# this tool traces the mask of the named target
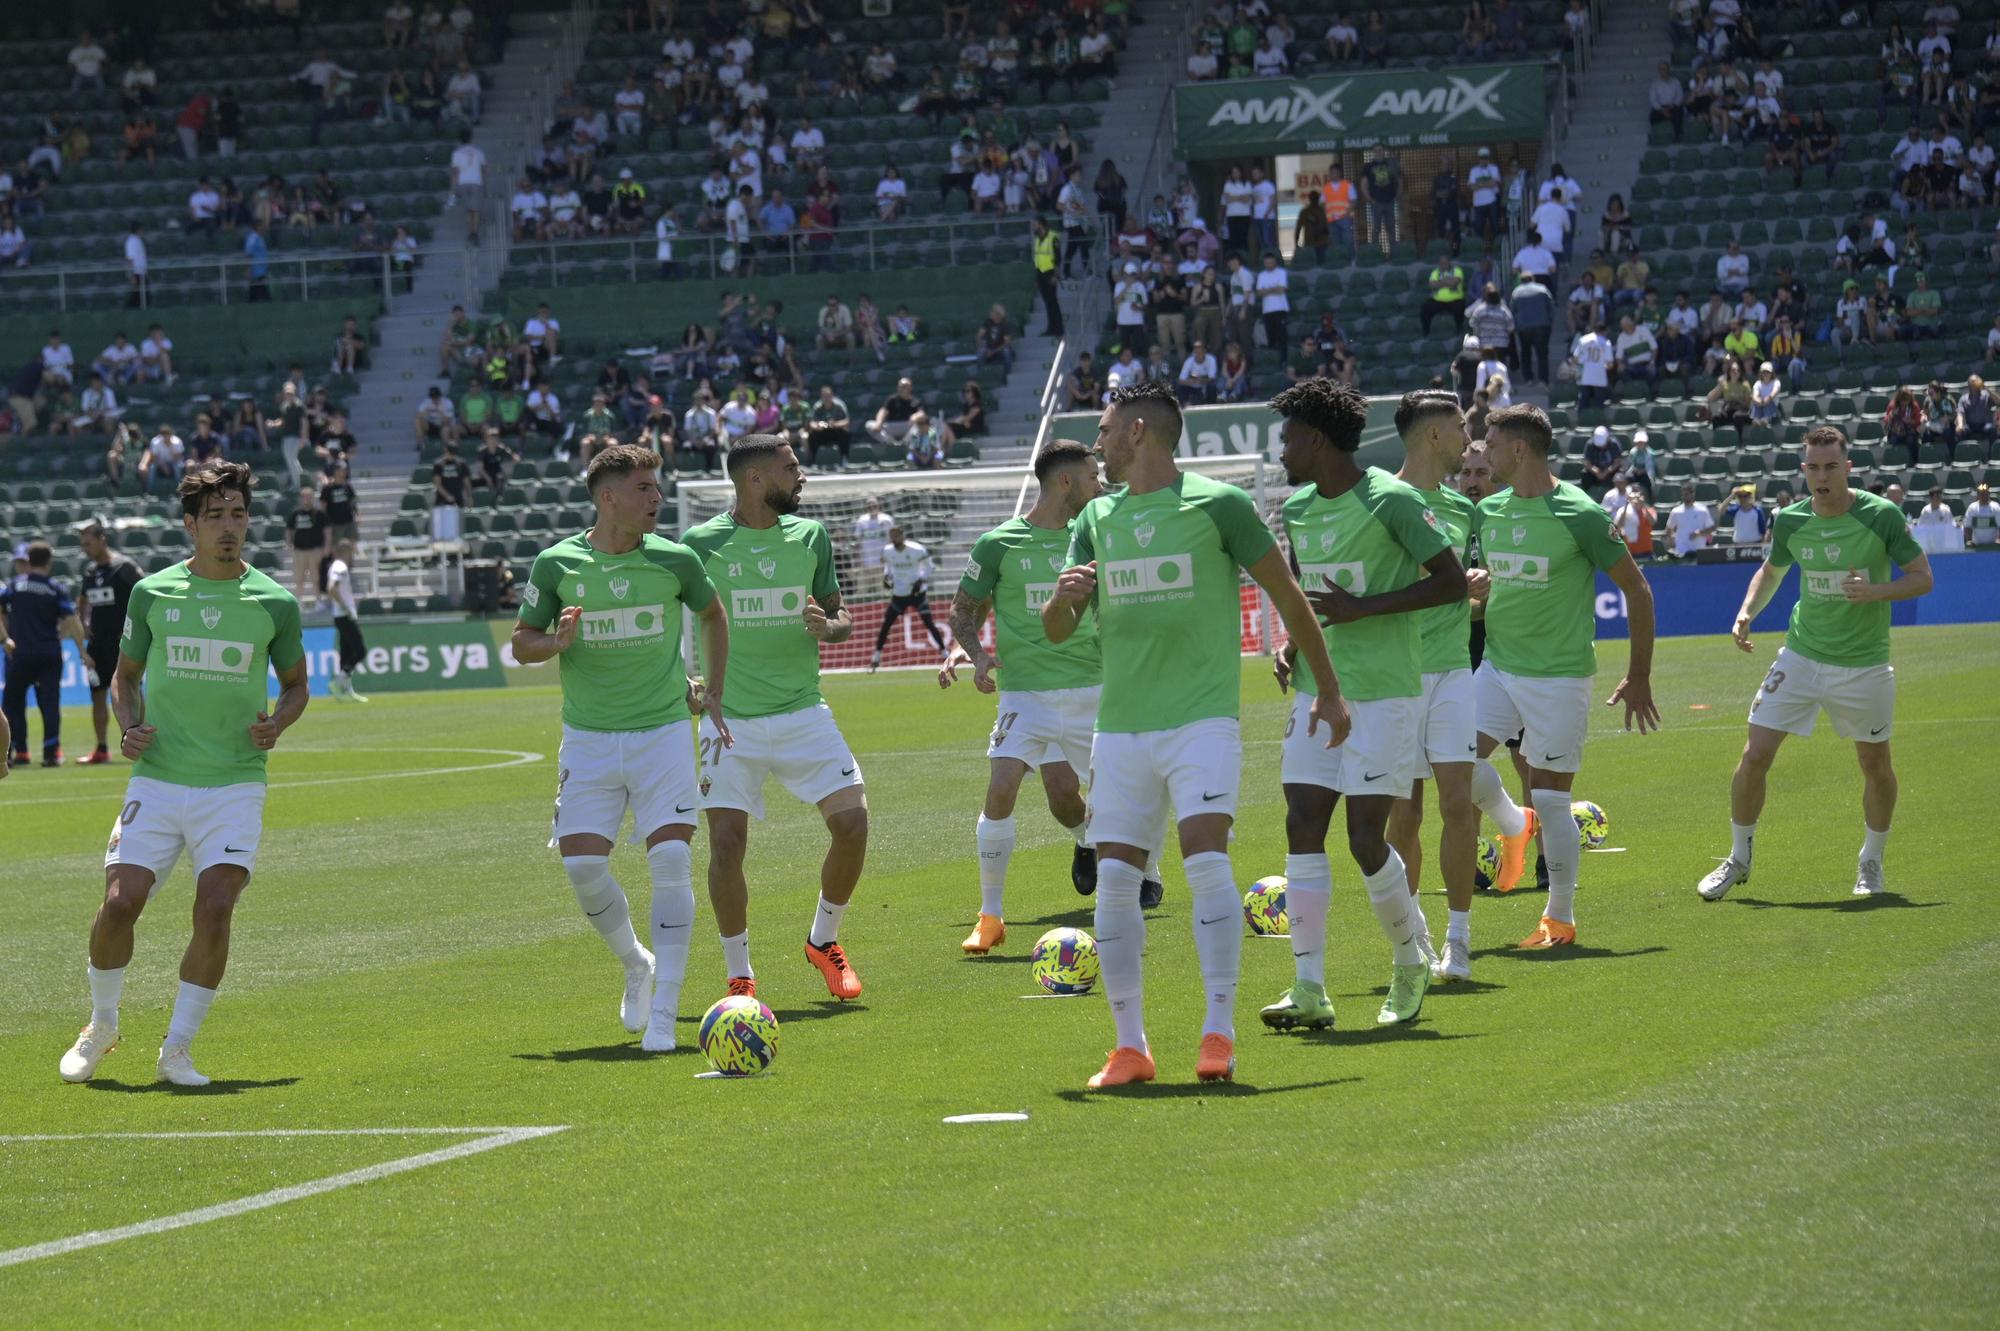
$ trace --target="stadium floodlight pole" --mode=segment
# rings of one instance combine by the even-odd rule
[[[1067,351],[1067,339],[1059,339],[1048,375],[1039,401],[1041,408],[1038,427],[1012,516],[1019,518],[1025,509],[1028,489],[1034,475],[1034,466],[1044,443],[1053,427],[1053,420],[1058,402],[1058,385],[1062,379],[1064,361]]]

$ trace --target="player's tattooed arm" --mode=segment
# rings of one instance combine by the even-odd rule
[[[837,590],[821,598],[808,597],[803,616],[808,631],[820,641],[831,644],[847,640],[853,633],[854,623]]]
[[[964,652],[975,668],[983,668],[982,663],[990,663],[991,658],[980,643],[981,631],[991,603],[985,599],[976,598],[961,589],[955,592],[950,612],[949,627],[955,645]]]

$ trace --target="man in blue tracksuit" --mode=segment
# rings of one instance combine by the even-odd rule
[[[43,767],[61,765],[60,734],[61,639],[66,636],[77,642],[80,655],[85,635],[72,597],[49,576],[54,552],[46,542],[34,541],[16,553],[27,567],[0,586],[0,642],[4,642],[6,665],[4,689],[0,691],[0,701],[13,736],[12,766],[27,764],[26,698],[33,687],[43,721]]]

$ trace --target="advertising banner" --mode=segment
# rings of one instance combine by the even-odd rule
[[[1544,69],[1537,63],[1328,74],[1299,78],[1180,83],[1174,90],[1176,154],[1187,160],[1265,156],[1383,147],[1409,147],[1538,140],[1546,125]]]

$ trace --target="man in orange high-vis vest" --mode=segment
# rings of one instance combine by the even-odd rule
[[[1327,181],[1322,185],[1321,193],[1329,225],[1329,238],[1332,245],[1352,252],[1354,245],[1353,211],[1355,202],[1355,186],[1344,177],[1341,166],[1336,162],[1330,166]]]

